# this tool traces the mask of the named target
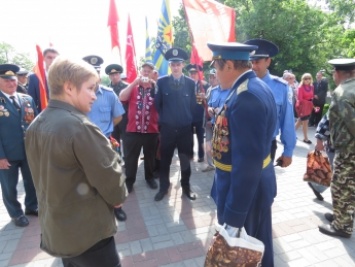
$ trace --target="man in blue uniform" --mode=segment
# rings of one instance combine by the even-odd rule
[[[273,255],[271,209],[276,192],[276,178],[270,155],[270,146],[276,126],[276,108],[274,98],[268,86],[258,78],[252,70],[249,55],[257,46],[238,43],[208,43],[208,47],[213,51],[213,63],[220,86],[222,90],[230,89],[230,93],[226,99],[222,108],[217,112],[212,142],[213,155],[216,171],[211,194],[217,206],[217,216],[219,225],[227,224],[233,228],[240,228],[244,227],[248,234],[262,241],[266,247],[261,266],[273,267]]]
[[[16,226],[23,227],[27,226],[29,222],[23,211],[21,205],[17,199],[17,185],[19,177],[19,170],[21,170],[26,195],[25,200],[25,214],[30,215],[38,216],[38,207],[36,194],[34,186],[25,151],[24,139],[27,128],[37,114],[35,104],[32,98],[28,95],[16,92],[17,88],[17,83],[16,72],[19,71],[19,67],[11,64],[1,64],[0,67],[0,179],[3,201],[9,215]]]
[[[296,136],[294,124],[294,118],[292,100],[292,91],[284,80],[276,76],[270,75],[268,68],[271,63],[271,57],[277,55],[279,48],[273,43],[264,39],[252,39],[245,42],[245,44],[254,45],[259,47],[251,57],[252,67],[257,76],[265,82],[271,89],[275,99],[277,109],[278,119],[271,146],[271,156],[274,160],[277,147],[276,138],[281,129],[281,134],[280,138],[282,143],[284,146],[284,150],[281,156],[277,160],[280,164],[281,167],[288,167],[292,162],[292,157],[296,142]]]
[[[113,89],[105,87],[99,84],[97,84],[96,92],[95,93],[97,98],[93,104],[89,113],[87,114],[91,122],[98,126],[103,133],[109,139],[114,129],[114,126],[118,124],[121,120],[122,116],[125,112],[123,107]],[[101,69],[101,64],[103,64],[103,60],[100,56],[91,55],[83,58],[85,61],[94,66],[99,74]],[[127,217],[121,206],[118,209],[117,206],[114,210],[116,218],[120,221],[125,221]]]
[[[184,62],[188,57],[187,53],[183,50],[179,48],[171,48],[166,52],[165,57],[168,60],[171,71],[171,75],[160,77],[157,82],[157,91],[155,95],[154,103],[159,115],[160,135],[160,149],[161,153],[160,172],[160,184],[159,191],[155,197],[155,201],[161,201],[167,193],[170,185],[170,181],[169,177],[170,171],[170,167],[175,148],[177,148],[180,161],[181,175],[181,185],[183,193],[191,200],[195,200],[196,196],[191,192],[190,185],[191,168],[190,163],[192,135],[191,127],[192,121],[192,113],[196,105],[195,84],[193,80],[183,74],[182,70],[184,66]]]
[[[194,109],[193,114],[192,128],[193,134],[196,133],[198,144],[198,162],[203,162],[204,160],[205,153],[203,145],[204,143],[204,126],[203,128],[205,117],[205,102],[198,101]],[[199,76],[199,72],[202,72],[203,70],[202,66],[195,64],[187,64],[186,69],[189,73],[190,78],[195,81],[195,94],[201,98],[205,98],[205,93],[209,86],[207,82],[202,80]],[[192,138],[192,158],[193,156],[193,152],[194,142]]]

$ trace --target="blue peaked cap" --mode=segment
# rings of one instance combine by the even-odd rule
[[[250,56],[250,52],[251,53],[259,47],[255,45],[249,45],[241,43],[235,42],[212,43],[210,43],[209,41],[207,44],[213,54],[213,56],[212,60],[220,59],[233,60],[238,60],[249,61]]]

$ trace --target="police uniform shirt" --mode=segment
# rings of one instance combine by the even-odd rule
[[[275,99],[277,110],[277,123],[274,135],[274,140],[279,133],[280,128],[281,130],[281,141],[284,146],[284,150],[283,155],[288,157],[292,157],[293,151],[295,147],[296,143],[296,134],[294,126],[294,117],[292,101],[292,91],[286,83],[280,78],[272,75],[271,76],[268,70],[267,73],[262,79],[270,88],[272,92]]]
[[[194,108],[196,104],[195,87],[195,82],[191,78],[184,76],[181,77],[177,85],[174,84],[174,79],[172,75],[164,76],[158,79],[157,84],[157,91],[155,95],[155,106],[159,114],[159,123],[168,125],[172,127],[183,127],[190,126],[192,122],[192,113]]]
[[[122,115],[125,113],[124,109],[122,105],[117,96],[112,89],[101,86],[100,85],[96,93],[97,98],[93,104],[91,110],[88,114],[89,119],[95,124],[99,127],[106,137],[109,137],[112,132],[114,127],[113,123],[113,119]]]

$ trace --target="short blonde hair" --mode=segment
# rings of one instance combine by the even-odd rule
[[[99,80],[98,74],[94,67],[82,60],[77,61],[66,58],[61,57],[57,57],[53,62],[49,69],[48,76],[48,81],[50,97],[54,96],[58,96],[63,93],[64,85],[67,82],[71,83],[79,90],[84,82],[93,77],[97,78]]]

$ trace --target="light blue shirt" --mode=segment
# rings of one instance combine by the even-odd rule
[[[93,104],[91,110],[87,115],[91,121],[99,127],[106,137],[110,136],[112,132],[114,127],[113,123],[113,119],[123,115],[125,111],[122,105],[117,96],[111,88],[107,88],[100,85],[97,91],[96,90],[96,95],[97,99]]]
[[[210,94],[208,104],[209,107],[218,108],[222,108],[230,92],[230,89],[226,89],[222,90],[219,85],[214,88],[212,88]],[[214,125],[215,121],[215,116],[213,116],[211,120],[211,121]]]
[[[280,138],[282,143],[284,146],[284,150],[283,155],[288,157],[292,157],[293,151],[295,147],[296,143],[296,137],[294,115],[293,111],[292,96],[293,95],[292,90],[282,79],[276,76],[270,75],[269,70],[267,73],[262,79],[270,88],[272,92],[275,99],[277,110],[277,122],[275,131],[274,138],[279,134],[281,129],[281,134]]]

